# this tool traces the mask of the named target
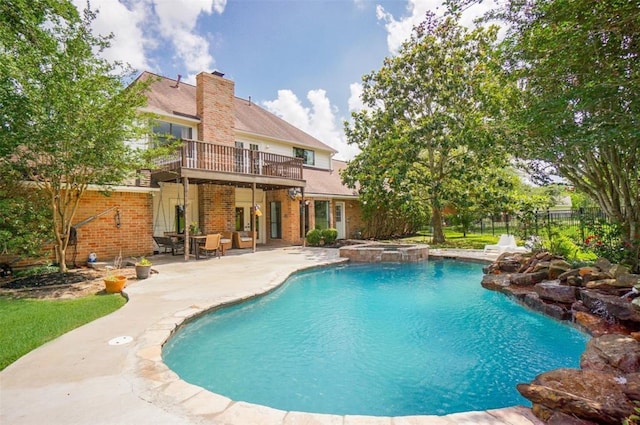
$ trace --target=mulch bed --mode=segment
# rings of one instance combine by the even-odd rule
[[[104,293],[104,285],[103,278],[107,275],[107,270],[98,270],[87,268],[72,269],[65,273],[56,272],[15,278],[13,277],[0,279],[0,296],[15,298],[58,299],[64,299],[77,298],[100,293]],[[130,280],[135,277],[135,268],[129,267],[112,272],[127,276]]]

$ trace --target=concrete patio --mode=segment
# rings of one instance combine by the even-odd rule
[[[161,362],[161,345],[183,321],[215,306],[248,298],[274,289],[296,270],[339,262],[338,251],[333,249],[286,247],[185,263],[171,256],[154,259],[154,267],[159,273],[146,280],[132,281],[125,290],[130,301],[120,310],[68,333],[24,356],[0,373],[0,423],[13,425],[28,424],[155,424],[185,424],[362,425],[369,424],[392,425],[452,425],[456,424],[519,425],[541,424],[526,407],[515,407],[489,411],[468,412],[441,416],[381,417],[324,415],[282,411],[243,402],[236,402],[183,381]],[[490,260],[495,258],[482,253],[436,252],[435,255]],[[121,336],[131,336],[132,342],[113,345],[108,343]]]

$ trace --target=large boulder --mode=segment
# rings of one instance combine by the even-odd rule
[[[570,304],[576,301],[575,288],[571,286],[561,285],[557,279],[553,281],[546,281],[539,283],[534,286],[534,289],[539,296],[543,299],[561,303]]]
[[[625,375],[623,385],[623,390],[629,399],[632,400],[640,401],[640,373],[635,373],[631,374]]]
[[[520,393],[535,404],[543,406],[548,410],[560,412],[597,423],[617,425],[632,412],[634,406],[626,395],[620,382],[612,375],[597,370],[557,369],[537,376],[530,384],[518,384],[517,388]]]
[[[593,290],[581,290],[580,297],[586,306],[593,312],[604,317],[608,317],[627,322],[640,323],[640,312],[632,304],[629,300],[618,296],[603,294]]]
[[[631,288],[637,285],[640,285],[640,274],[633,274],[627,273],[625,274],[621,274],[615,277],[617,282],[616,286],[624,288]]]
[[[561,275],[572,269],[572,265],[563,260],[555,259],[550,262],[548,267],[549,271],[549,279],[557,279]]]
[[[581,357],[580,366],[584,369],[588,369],[597,370],[613,374],[617,376],[625,374],[640,373],[640,342],[628,336],[617,334],[607,334],[590,340],[587,344],[586,348]]]
[[[514,285],[523,286],[532,286],[538,283],[543,281],[548,278],[548,272],[545,270],[529,273],[515,273],[511,275],[510,279],[510,283]]]
[[[571,311],[566,307],[560,304],[550,303],[543,301],[536,292],[528,292],[523,299],[524,304],[532,309],[543,313],[548,316],[552,317],[559,320],[568,320],[571,316]]]
[[[613,265],[610,261],[605,258],[601,257],[595,261],[594,266],[604,272],[610,270]]]
[[[499,291],[504,288],[510,285],[510,276],[507,274],[487,274],[483,276],[481,284],[484,288],[491,290]]]
[[[612,323],[608,320],[602,317],[583,311],[582,308],[587,308],[580,302],[572,304],[573,318],[575,323],[580,327],[586,330],[591,335],[594,337],[612,333],[624,333],[630,331],[625,326],[618,323]]]

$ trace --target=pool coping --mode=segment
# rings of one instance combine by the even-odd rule
[[[270,292],[281,286],[291,274],[298,271],[342,262],[335,249],[321,248],[287,247],[250,253],[246,251],[239,254],[186,263],[168,255],[166,264],[159,258],[154,258],[154,269],[160,272],[143,281],[134,281],[125,290],[130,301],[119,310],[61,336],[24,356],[0,372],[0,423],[10,423],[15,425],[47,423],[101,424],[180,424],[191,425],[207,423],[225,424],[322,425],[444,425],[467,424],[510,425],[541,425],[528,408],[520,406],[492,410],[458,413],[442,416],[381,417],[350,415],[331,415],[284,411],[264,406],[233,400],[182,380],[162,362],[162,346],[181,326],[204,312]],[[112,339],[126,335],[132,337],[132,342],[116,346],[108,344]]]

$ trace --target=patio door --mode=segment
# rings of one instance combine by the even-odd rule
[[[337,231],[337,239],[345,239],[345,219],[344,215],[345,207],[345,202],[335,202],[335,209],[334,213],[335,221],[335,227]]]
[[[282,225],[281,202],[279,201],[271,201],[270,204],[270,239],[282,239]]]

